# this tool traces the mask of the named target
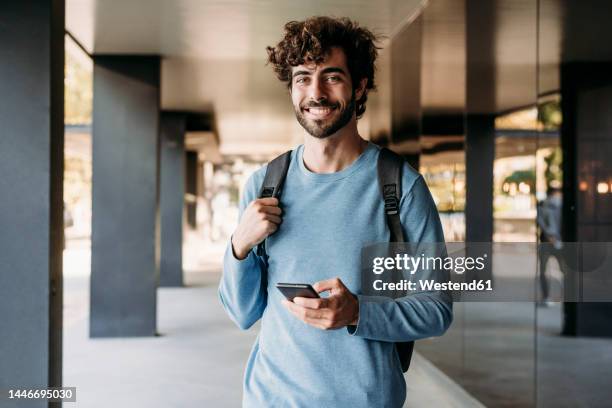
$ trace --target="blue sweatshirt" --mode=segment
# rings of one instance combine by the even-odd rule
[[[388,242],[390,234],[385,222],[384,207],[377,180],[377,160],[380,150],[372,143],[350,166],[338,172],[318,175],[305,168],[302,157],[303,145],[294,150],[281,199],[283,221],[277,232],[268,238],[266,244],[269,261],[267,269],[253,249],[243,261],[234,258],[230,241],[225,252],[223,276],[219,288],[219,297],[230,318],[245,331],[261,318],[261,328],[247,362],[244,377],[243,407],[402,407],[406,397],[406,384],[393,342],[415,340],[443,334],[452,321],[452,304],[448,298],[436,292],[394,299],[361,295],[360,286],[361,248],[368,243]],[[322,330],[308,325],[295,317],[281,303],[283,296],[275,287],[277,282],[312,283],[338,276],[359,301],[359,319],[357,325],[335,330]],[[437,211],[423,178],[406,164],[403,172],[400,217],[409,242],[445,242]],[[265,166],[249,177],[240,204],[240,216],[251,201],[256,199],[265,174]]]

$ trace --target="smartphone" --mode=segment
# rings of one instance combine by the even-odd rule
[[[288,283],[277,283],[276,286],[290,302],[296,297],[317,298],[321,297],[319,295],[310,284]]]

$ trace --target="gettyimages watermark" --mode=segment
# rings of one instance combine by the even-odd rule
[[[396,298],[417,295],[426,300],[430,292],[441,292],[451,297],[455,301],[478,302],[538,302],[544,300],[558,302],[612,302],[612,242],[566,243],[483,243],[453,242],[449,243],[377,243],[363,248],[361,263],[361,290],[364,295]]]

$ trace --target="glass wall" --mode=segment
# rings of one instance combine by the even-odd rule
[[[516,285],[531,293],[534,301],[455,303],[455,321],[444,337],[417,342],[417,350],[488,407],[508,407],[609,406],[612,396],[608,383],[612,358],[612,302],[593,302],[597,289],[590,280],[588,265],[610,258],[604,246],[591,243],[612,241],[612,124],[612,48],[600,39],[612,37],[612,6],[608,3],[546,0],[481,2],[468,0],[462,3],[464,14],[455,10],[452,16],[443,9],[451,6],[443,1],[430,1],[422,19],[424,38],[430,52],[441,51],[451,40],[443,34],[453,33],[462,39],[466,82],[445,83],[444,72],[436,71],[443,89],[429,83],[421,85],[422,112],[429,112],[435,98],[439,110],[444,95],[466,94],[463,109],[464,161],[454,153],[431,151],[431,133],[422,131],[420,165],[444,221],[448,242],[460,237],[448,225],[448,214],[463,212],[467,241],[475,230],[480,238],[487,235],[487,218],[469,211],[475,200],[480,209],[492,208],[493,264],[489,275],[497,285]],[[569,273],[569,259],[560,255],[559,248],[577,248],[579,275]],[[423,71],[432,72],[432,65],[442,63],[443,57],[432,60],[423,57]],[[580,303],[562,299],[574,288]],[[547,250],[536,251],[536,243],[544,243]],[[512,247],[496,243],[522,243]],[[598,269],[604,277],[611,272]]]
[[[599,246],[592,241],[610,242],[612,197],[610,186],[612,171],[609,158],[612,148],[610,119],[612,112],[612,82],[610,75],[612,64],[612,46],[599,40],[612,35],[609,22],[612,15],[610,4],[602,1],[589,2],[540,0],[538,24],[538,116],[537,197],[542,214],[558,213],[562,223],[558,228],[563,241],[581,241],[582,262],[578,282],[571,281],[568,273],[567,258],[559,255],[558,249],[570,245],[556,242],[555,234],[540,228],[539,241],[550,243],[552,250],[540,255],[539,266],[538,292],[549,299],[538,304],[536,318],[537,406],[585,406],[592,407],[609,406],[612,397],[608,379],[612,362],[612,308],[607,302],[559,302],[572,284],[576,283],[584,300],[588,300],[587,289],[588,269],[584,266],[591,262],[592,249]]]
[[[423,33],[428,49],[424,54],[439,52],[438,58],[423,58],[423,72],[438,72],[436,81],[446,86],[437,88],[429,83],[421,87],[422,111],[433,111],[444,112],[443,99],[464,95],[461,109],[462,127],[451,134],[462,135],[463,147],[452,152],[439,152],[429,147],[432,137],[425,128],[421,140],[420,170],[427,181],[443,221],[447,241],[483,240],[493,243],[493,263],[484,276],[500,286],[522,285],[522,290],[531,293],[535,290],[537,258],[535,247],[537,236],[537,204],[542,186],[538,176],[545,174],[540,165],[548,160],[553,162],[554,143],[543,143],[537,129],[537,54],[538,0],[516,2],[508,1],[485,2],[468,0],[450,5],[442,1],[431,1],[423,13]],[[416,349],[486,407],[533,407],[537,402],[536,353],[536,303],[518,299],[506,302],[455,302],[453,325],[443,337],[416,342]],[[465,80],[446,82],[445,75],[452,75],[433,67],[442,62],[444,51],[464,55],[454,60],[456,70],[463,73]],[[461,38],[463,43],[449,51],[448,43]],[[451,117],[439,113],[435,119],[453,122]],[[496,245],[496,243],[521,243],[517,245]],[[487,220],[487,208],[492,212]],[[448,33],[454,33],[452,41]]]

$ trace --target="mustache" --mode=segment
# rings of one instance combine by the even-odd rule
[[[301,106],[303,108],[338,108],[340,104],[336,103],[330,103],[329,101],[325,100],[322,100],[318,101],[311,101]]]

